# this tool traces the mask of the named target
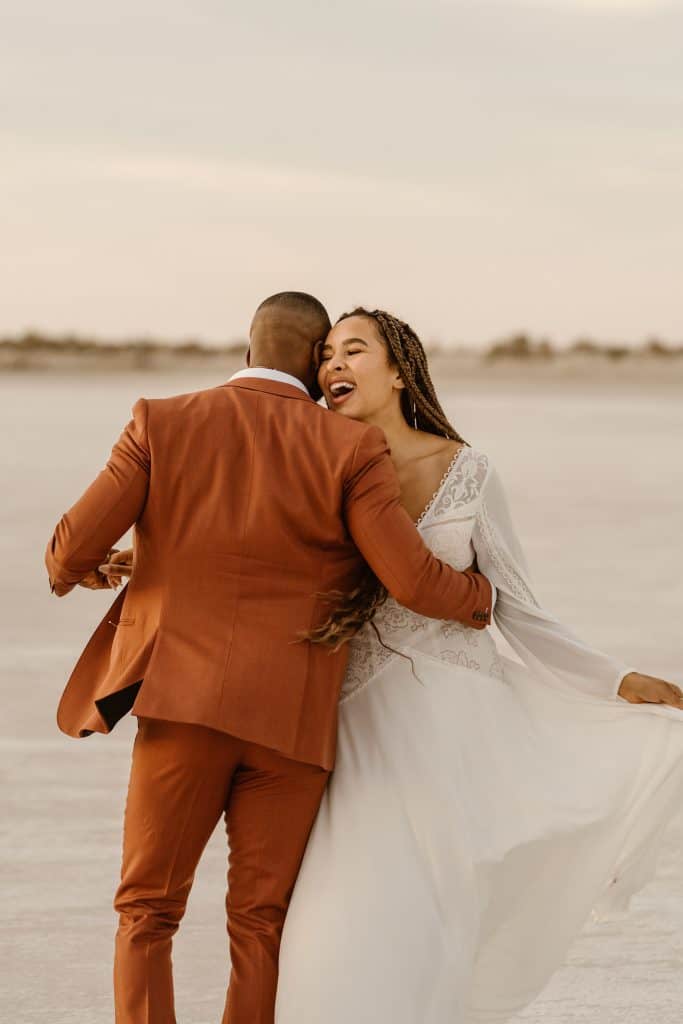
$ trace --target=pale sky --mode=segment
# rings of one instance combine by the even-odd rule
[[[307,0],[119,0],[116,4],[85,0],[0,0],[0,335],[33,327],[51,332],[76,331],[108,338],[143,334],[222,341],[245,335],[254,308],[265,295],[288,288],[312,291],[335,316],[358,302],[383,307],[410,321],[426,340],[480,344],[521,328],[563,343],[581,335],[636,342],[652,335],[683,342],[683,0],[472,0],[344,0],[333,5]]]

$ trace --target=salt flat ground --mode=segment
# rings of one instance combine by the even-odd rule
[[[61,601],[50,595],[42,556],[55,522],[102,467],[138,395],[161,396],[223,383],[232,368],[223,373],[90,375],[16,374],[0,378],[0,447],[4,486],[0,509],[3,576],[0,624],[3,707],[0,740],[3,778],[1,828],[2,861],[0,1019],[17,1024],[103,1024],[112,1020],[111,965],[115,919],[111,904],[120,866],[120,831],[135,720],[127,717],[111,736],[75,741],[58,733],[54,716],[60,692],[78,653],[113,597],[78,589]],[[488,452],[500,469],[542,599],[593,643],[651,672],[683,682],[683,541],[683,459],[683,402],[675,388],[601,383],[599,388],[551,380],[504,381],[498,373],[495,383],[484,375],[463,381],[443,380],[442,396],[455,424],[472,443]],[[670,824],[655,878],[636,896],[625,919],[586,929],[541,997],[522,1016],[546,1024],[678,1024],[683,1014],[683,793],[682,811]],[[228,968],[223,912],[226,860],[225,837],[218,827],[205,853],[175,949],[178,1019],[184,1024],[206,1024],[220,1020]]]

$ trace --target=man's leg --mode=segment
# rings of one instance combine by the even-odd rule
[[[234,774],[225,817],[230,851],[226,905],[232,969],[222,1024],[273,1024],[280,939],[287,909],[309,835],[330,773],[321,767],[292,760],[253,743],[245,743],[240,764]]]
[[[134,746],[124,824],[121,881],[113,901],[120,918],[115,943],[114,985],[116,1024],[175,1024],[171,959],[172,938],[182,918],[200,856],[226,806],[231,777],[244,744],[230,735],[200,726],[140,717]]]

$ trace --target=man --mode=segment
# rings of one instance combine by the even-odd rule
[[[249,367],[218,387],[156,400],[139,398],[105,468],[57,525],[45,554],[52,592],[61,596],[89,578],[127,528],[136,524],[132,577],[91,637],[68,682],[58,709],[59,728],[74,737],[110,731],[127,710],[138,716],[124,826],[122,874],[113,905],[119,914],[114,973],[116,1024],[170,1024],[175,1021],[170,946],[184,911],[198,860],[221,815],[225,816],[230,852],[226,907],[232,967],[223,1024],[272,1024],[281,929],[303,853],[334,760],[338,696],[346,662],[346,650],[332,651],[302,639],[330,610],[324,594],[354,589],[367,562],[398,601],[422,614],[483,628],[491,622],[492,587],[474,572],[459,573],[432,557],[400,502],[399,486],[382,431],[328,412],[316,404],[315,350],[331,326],[325,308],[310,295],[291,291],[270,297],[260,305],[251,324]]]

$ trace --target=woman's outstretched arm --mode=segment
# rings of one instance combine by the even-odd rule
[[[602,699],[668,703],[683,708],[681,688],[662,680],[640,674],[630,666],[586,644],[569,628],[543,608],[534,593],[524,553],[514,527],[502,482],[495,467],[489,466],[473,536],[479,570],[499,589],[493,617],[502,634],[520,659],[541,678]]]

